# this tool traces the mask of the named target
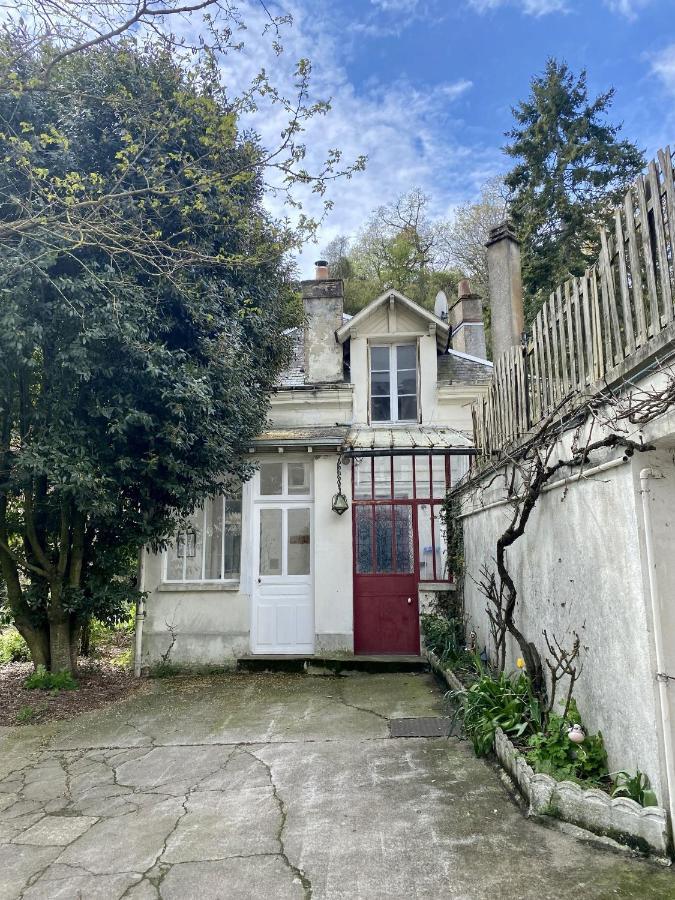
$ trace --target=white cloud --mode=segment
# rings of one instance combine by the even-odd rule
[[[269,36],[261,42],[253,20],[243,38],[249,43],[245,51],[225,61],[226,78],[237,92],[263,64],[274,82],[291,92],[293,63],[303,56],[312,58],[313,98],[332,98],[332,110],[325,116],[310,121],[302,140],[307,146],[307,169],[318,170],[329,148],[340,147],[345,163],[363,154],[368,156],[367,170],[349,180],[338,180],[328,191],[335,205],[319,234],[319,247],[308,247],[301,261],[302,274],[308,276],[317,252],[338,233],[353,235],[364,225],[371,211],[417,185],[433,198],[435,215],[443,215],[454,205],[477,193],[480,184],[498,165],[499,150],[483,147],[475,138],[467,136],[465,127],[458,117],[458,105],[464,103],[473,86],[469,78],[455,78],[427,87],[405,80],[384,83],[376,81],[357,87],[347,78],[341,32],[325,29],[325,20],[301,0],[291,0],[294,26],[283,35],[284,52],[278,59],[268,46]],[[276,107],[260,108],[253,121],[266,146],[275,145],[287,119]],[[307,213],[320,214],[320,200],[307,189],[302,198]],[[283,212],[279,198],[267,201],[275,215]]]
[[[409,14],[416,11],[420,4],[421,0],[371,0],[371,4],[377,8],[385,12],[392,12]]]
[[[521,10],[524,14],[537,17],[556,12],[566,12],[568,8],[566,0],[468,0],[469,6],[476,10],[477,12],[482,13],[507,5],[515,6]],[[619,2],[629,2],[629,0],[619,0]]]
[[[605,4],[613,12],[619,13],[628,19],[632,20],[637,19],[638,11],[651,3],[651,0],[605,0]]]
[[[657,53],[652,57],[651,64],[651,72],[661,80],[668,91],[675,94],[675,42]]]

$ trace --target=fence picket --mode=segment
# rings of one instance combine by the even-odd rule
[[[650,327],[647,332],[647,336],[656,336],[661,329],[660,315],[659,311],[655,272],[654,251],[649,223],[645,185],[645,180],[643,176],[639,176],[636,183],[640,216],[640,226],[649,301],[650,317]]]
[[[582,326],[581,319],[581,299],[579,293],[579,278],[574,278],[572,284],[572,297],[574,308],[574,317],[576,336],[576,343],[573,351],[577,361],[578,367],[578,375],[577,386],[580,391],[583,391],[585,385],[586,371],[584,360],[584,347]]]
[[[567,336],[567,340],[564,353],[566,359],[569,358],[569,377],[567,391],[573,391],[576,387],[577,382],[576,373],[575,344],[573,326],[573,321],[572,298],[570,287],[570,282],[566,281],[564,285],[564,305],[566,314]]]
[[[651,161],[649,165],[649,182],[652,199],[654,229],[656,237],[659,276],[662,303],[665,321],[670,322],[673,318],[673,301],[671,288],[670,269],[666,245],[665,230],[661,200],[661,188],[655,163]]]
[[[602,271],[603,297],[603,307],[605,302],[605,293],[607,304],[609,308],[609,317],[605,319],[606,336],[611,339],[607,341],[607,360],[617,363],[622,359],[624,355],[616,301],[616,294],[612,264],[612,255],[610,251],[606,229],[602,227],[601,232]]]
[[[666,207],[668,227],[668,242],[670,249],[670,260],[672,264],[675,259],[673,255],[675,252],[675,189],[670,148],[668,145],[664,150],[658,150],[658,157],[665,184],[666,196]],[[666,311],[666,319],[673,318],[673,308],[671,303],[670,309]]]
[[[621,292],[625,346],[625,352],[629,355],[635,352],[636,347],[631,308],[625,248],[625,240],[622,226],[621,211],[618,207],[615,212],[615,237],[618,260],[619,279]]]

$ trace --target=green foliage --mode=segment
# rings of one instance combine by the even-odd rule
[[[129,670],[133,663],[133,650],[129,648],[115,656],[112,656],[109,660],[109,664],[114,667],[125,670]]]
[[[504,180],[510,192],[511,214],[522,242],[523,281],[526,297],[526,319],[531,321],[551,290],[571,275],[580,275],[598,257],[600,240],[598,230],[644,165],[644,154],[631,142],[619,139],[620,128],[607,123],[606,118],[615,91],[610,90],[591,101],[588,96],[586,71],[577,76],[563,63],[549,58],[544,74],[531,80],[531,94],[513,110],[516,125],[507,135],[511,140],[504,150],[517,161]]]
[[[437,655],[442,663],[452,663],[464,656],[464,632],[463,623],[457,619],[441,615],[429,614],[422,614],[421,619],[421,629],[426,647]]]
[[[78,689],[78,683],[69,672],[65,671],[55,672],[50,672],[43,666],[38,666],[34,672],[25,679],[24,688],[31,690],[37,689],[57,691],[66,690],[74,690]]]
[[[570,703],[567,719],[555,714],[551,714],[545,731],[533,735],[529,738],[526,758],[535,771],[550,775],[558,780],[569,780],[595,783],[607,777],[607,756],[601,732],[595,735],[587,734],[583,744],[576,744],[570,740],[567,733],[570,725],[575,723],[582,724],[576,703],[573,699]]]
[[[28,661],[30,658],[30,653],[25,641],[16,629],[9,628],[0,634],[0,665],[10,662],[22,661]]]
[[[178,666],[169,662],[163,661],[152,667],[151,668],[149,673],[150,677],[160,679],[173,677],[181,674],[182,669]]]
[[[215,491],[225,473],[245,479],[251,471],[247,448],[266,422],[268,398],[289,352],[288,328],[299,322],[299,305],[285,254],[295,239],[285,225],[273,222],[263,207],[262,151],[251,134],[239,133],[236,115],[209,61],[187,67],[162,48],[123,42],[115,47],[95,48],[64,60],[52,74],[49,92],[0,85],[0,234],[19,235],[0,243],[0,531],[10,551],[0,550],[0,567],[14,621],[27,635],[29,627],[39,633],[46,666],[69,668],[68,638],[91,616],[110,623],[138,596],[133,579],[139,547],[163,545],[203,496]],[[21,68],[15,83],[26,83],[49,49],[11,56]],[[61,659],[49,659],[49,632],[60,628]]]
[[[625,771],[616,772],[611,775],[615,783],[611,793],[612,797],[626,797],[633,800],[638,803],[643,807],[654,806],[658,805],[656,794],[651,788],[650,781],[647,775],[639,770],[633,775]]]
[[[16,724],[29,724],[44,712],[44,706],[35,707],[28,705],[20,707],[15,716]]]
[[[464,692],[450,692],[449,699],[455,700],[460,704],[458,714],[462,719],[465,731],[471,740],[476,754],[480,756],[487,754],[492,748],[496,729],[501,728],[510,738],[521,739],[541,729],[542,717],[540,704],[533,694],[529,678],[525,675],[491,674],[485,670],[476,682]]]

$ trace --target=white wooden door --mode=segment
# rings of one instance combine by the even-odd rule
[[[254,515],[255,561],[251,637],[253,654],[295,654],[314,653],[313,575],[312,571],[313,543],[313,511],[309,463],[279,462],[261,464],[261,472],[256,476],[258,489]],[[266,466],[274,469],[275,476],[281,474],[281,485],[264,470]],[[269,489],[278,490],[278,501]],[[306,467],[304,475],[299,466]]]

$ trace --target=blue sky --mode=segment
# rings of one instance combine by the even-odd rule
[[[283,33],[284,53],[277,60],[258,42],[254,19],[247,37],[251,71],[263,59],[277,82],[289,84],[293,62],[302,55],[312,59],[316,96],[332,97],[333,108],[327,117],[312,124],[307,134],[310,162],[317,163],[329,147],[342,147],[348,160],[362,153],[370,158],[365,172],[331,189],[335,206],[321,230],[318,246],[307,247],[300,260],[301,275],[308,276],[321,247],[337,233],[356,234],[372,209],[419,185],[432,197],[434,215],[451,218],[455,205],[477,197],[482,182],[509,167],[501,149],[512,121],[511,106],[528,94],[530,77],[542,71],[548,56],[565,59],[576,72],[587,67],[591,94],[616,87],[612,119],[624,123],[624,134],[651,154],[667,143],[675,144],[675,0],[279,0],[267,5],[276,13],[291,13],[295,23]],[[282,121],[272,114],[260,128],[265,142],[274,142]],[[236,79],[250,72],[238,61]]]

